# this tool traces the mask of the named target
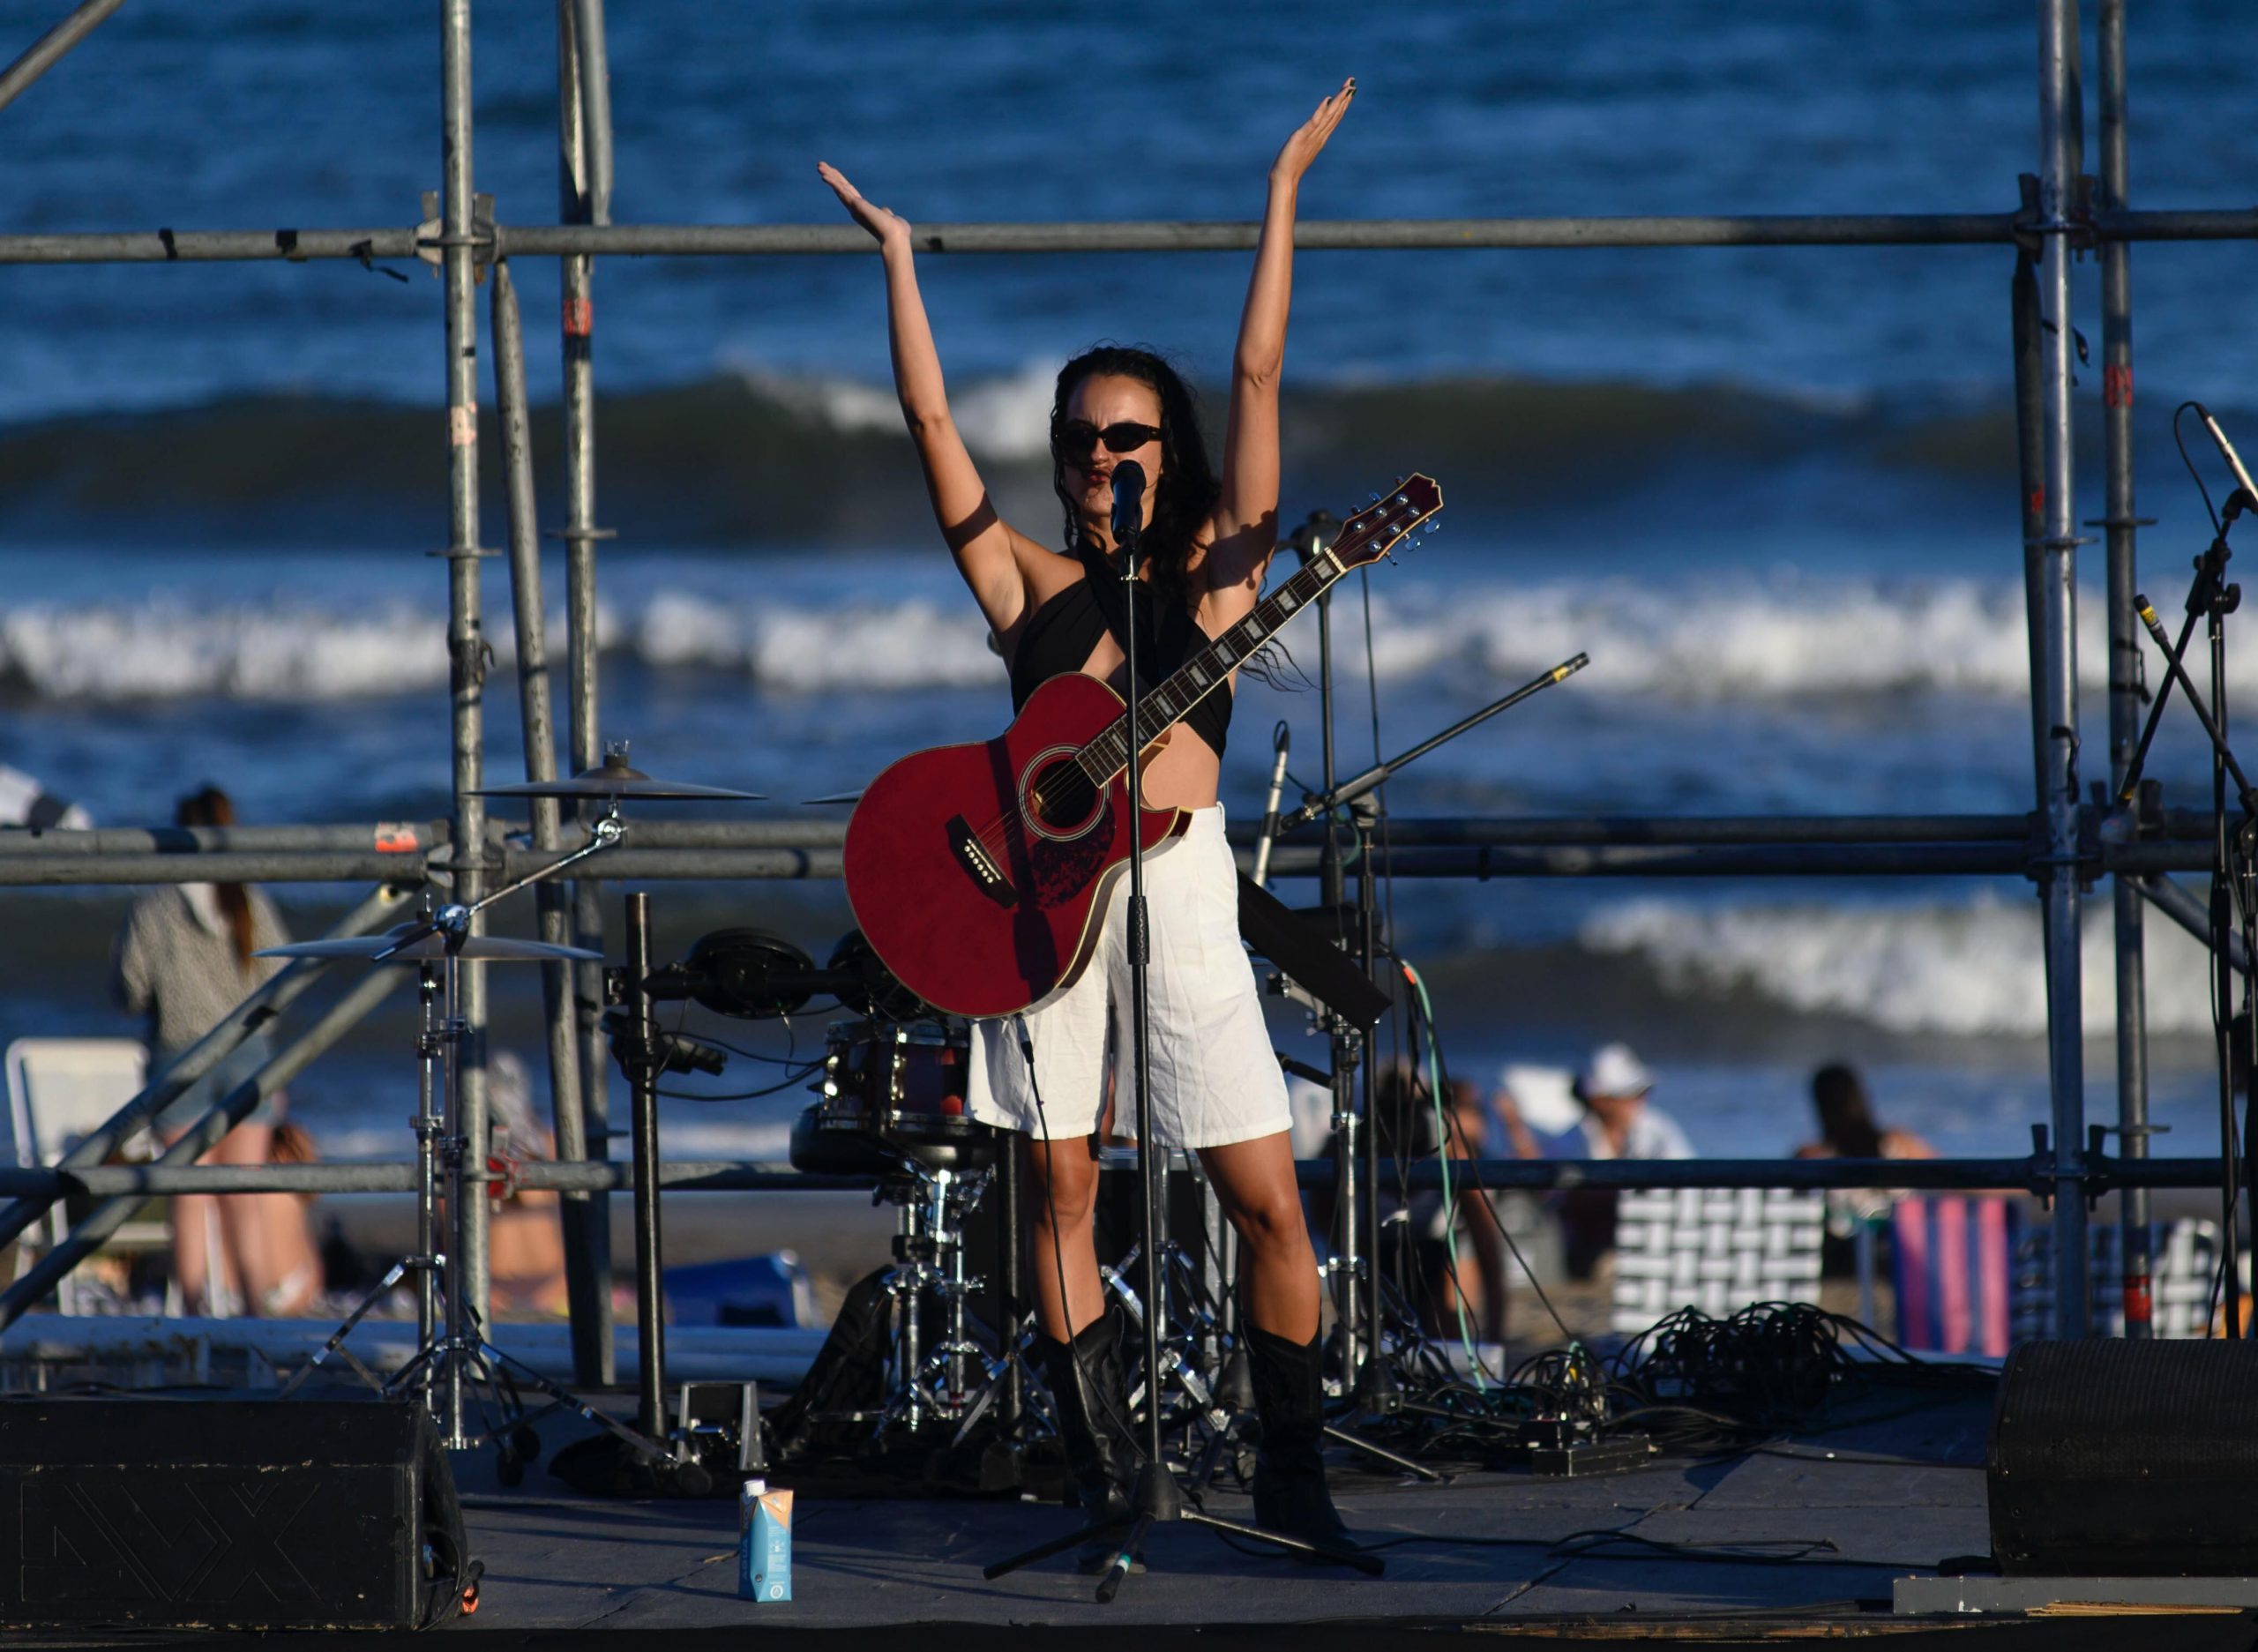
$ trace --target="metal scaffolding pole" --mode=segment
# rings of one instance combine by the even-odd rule
[[[2038,38],[2040,70],[2039,298],[2045,329],[2041,346],[2044,408],[2043,673],[2030,690],[2043,709],[2040,754],[2044,774],[2037,801],[2047,850],[2038,871],[2045,923],[2052,1130],[2059,1195],[2052,1200],[2057,1282],[2054,1331],[2061,1338],[2082,1338],[2090,1329],[2086,1205],[2080,1185],[2084,1140],[2077,751],[2072,372],[2074,355],[2070,266],[2082,140],[2075,0],[2040,0]]]
[[[0,108],[4,108],[123,4],[123,0],[86,0],[67,17],[49,30],[0,74]]]
[[[1307,221],[1296,225],[1297,250],[1420,250],[2000,245],[2030,234],[2033,224],[2015,213],[1975,214]],[[415,228],[385,226],[356,228],[90,232],[0,235],[0,264],[408,259],[428,245]],[[869,236],[851,225],[602,225],[571,223],[497,227],[497,253],[521,258],[869,256],[878,250]],[[1260,226],[1251,222],[1061,222],[919,224],[916,240],[920,254],[1244,251],[1255,246]],[[2258,209],[2085,213],[2078,227],[2097,242],[2258,240]]]
[[[2137,583],[2133,416],[2132,306],[2128,244],[2112,241],[2098,251],[2101,268],[2106,556],[2111,796],[2121,789],[2142,721],[2142,631],[2132,610]],[[2120,873],[2112,878],[2116,974],[2115,994],[2119,1126],[2122,1154],[2131,1160],[2149,1155],[2149,1130],[2142,894],[2138,881]],[[2126,208],[2129,190],[2124,0],[2101,0],[2097,19],[2100,169],[2098,206],[2112,212]],[[2152,1333],[2150,1203],[2146,1187],[2127,1186],[2120,1196],[2122,1297],[2126,1336],[2143,1339]]]
[[[595,766],[602,759],[599,719],[595,547],[606,533],[595,526],[593,258],[566,257],[560,266],[566,516],[566,602],[568,671],[568,751],[574,773]],[[604,22],[601,0],[557,0],[560,220],[579,227],[602,227],[609,221],[611,143]],[[573,1001],[580,1055],[584,1151],[597,1161],[610,1155],[609,1049],[602,1028],[602,965],[586,961],[576,968]],[[617,1379],[608,1283],[612,1271],[608,1199],[593,1200],[584,1228],[567,1239],[581,1247],[576,1270],[607,1283],[591,1312],[587,1337],[596,1363],[575,1372],[582,1381],[609,1383]],[[605,945],[600,882],[584,878],[572,886],[574,943],[601,952]],[[574,1319],[578,1339],[580,1313],[576,1298]]]
[[[2051,1194],[2056,1172],[2052,1156],[1919,1160],[1838,1159],[1545,1160],[1417,1160],[1390,1171],[1412,1191],[1478,1185],[1484,1190],[1576,1188],[1820,1189],[1868,1188],[1884,1179],[1906,1189],[1991,1192],[2016,1187]],[[292,1192],[325,1196],[401,1193],[416,1189],[419,1167],[410,1161],[373,1162],[244,1165],[100,1165],[69,1172],[52,1168],[0,1168],[0,1195],[145,1200],[167,1194]],[[878,1184],[874,1175],[806,1175],[754,1161],[669,1161],[656,1165],[656,1184],[669,1192],[867,1192]],[[2215,1190],[2224,1170],[2219,1158],[2112,1158],[2105,1155],[2088,1162],[2088,1189],[2093,1192],[2129,1185],[2183,1190]],[[629,1190],[634,1177],[631,1164],[529,1162],[518,1168],[516,1185],[535,1191]],[[1335,1186],[1338,1167],[1331,1156],[1296,1162],[1296,1179],[1304,1188]]]
[[[453,846],[452,899],[471,905],[482,892],[486,855],[482,786],[482,689],[488,648],[482,629],[477,448],[477,322],[474,289],[478,275],[473,186],[470,0],[444,0],[442,56],[443,146],[442,270],[445,300],[449,455],[450,542],[444,554],[449,572],[449,647],[452,737]],[[482,1320],[489,1312],[486,1177],[486,986],[482,963],[466,959],[460,963],[458,1013],[464,1024],[457,1080],[458,1137],[450,1147],[467,1155],[466,1181],[480,1196],[464,1197],[453,1216],[452,1264],[467,1306]],[[473,931],[482,932],[483,919],[474,919]]]
[[[2052,863],[2047,846],[1932,843],[1789,843],[1763,844],[1610,844],[1545,847],[1399,847],[1389,859],[1392,876],[1414,878],[1786,877],[2018,876],[2044,874]],[[426,857],[342,851],[0,856],[0,887],[144,885],[196,882],[407,882],[422,875]],[[841,875],[841,850],[819,840],[804,845],[650,847],[608,851],[605,863],[614,879],[686,881],[838,879]],[[2099,842],[2076,866],[2080,876],[2210,871],[2211,851],[2195,843],[2143,841],[2127,843]],[[512,845],[487,854],[486,870],[513,880],[555,865],[559,854]],[[1273,851],[1269,871],[1280,878],[1318,874],[1322,851],[1314,846],[1292,845]],[[444,876],[450,856],[435,852],[430,868]],[[1252,848],[1235,849],[1241,863],[1252,865]]]
[[[495,354],[497,404],[507,461],[511,572],[527,780],[538,782],[557,777],[535,482],[530,441],[521,318],[508,264],[493,268],[490,319]],[[602,1382],[602,1346],[609,1341],[608,1276],[596,1271],[587,1230],[602,1213],[587,1192],[573,1192],[561,1200],[569,1310],[577,1380]],[[574,1162],[587,1157],[581,1095],[580,1055],[570,963],[550,961],[542,968],[556,1158]],[[571,938],[569,889],[544,881],[534,886],[541,940],[563,945]],[[538,851],[557,853],[561,847],[560,807],[555,799],[529,799],[532,845]]]

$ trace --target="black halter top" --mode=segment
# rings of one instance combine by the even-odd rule
[[[1010,680],[1015,713],[1049,677],[1080,670],[1110,628],[1096,596],[1096,581],[1118,579],[1095,548],[1086,541],[1076,549],[1085,576],[1053,594],[1028,617],[1013,658]],[[1149,691],[1210,640],[1183,609],[1156,614],[1151,587],[1140,579],[1131,586],[1146,691]],[[1181,721],[1222,757],[1235,698],[1228,684],[1208,694]]]

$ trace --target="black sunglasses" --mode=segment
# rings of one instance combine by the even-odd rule
[[[1163,433],[1158,427],[1131,422],[1116,422],[1101,429],[1085,420],[1063,421],[1053,431],[1053,446],[1064,457],[1079,459],[1090,456],[1101,440],[1110,452],[1128,453],[1160,438]]]

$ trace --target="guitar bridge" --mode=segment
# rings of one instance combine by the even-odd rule
[[[1006,910],[1017,905],[1018,894],[991,853],[978,839],[964,818],[961,814],[949,820],[946,829],[953,852],[981,892]]]

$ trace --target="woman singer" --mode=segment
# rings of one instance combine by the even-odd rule
[[[1290,295],[1293,229],[1299,182],[1347,112],[1356,88],[1349,80],[1285,141],[1269,171],[1267,205],[1235,352],[1221,470],[1212,468],[1190,390],[1165,361],[1145,350],[1102,345],[1065,363],[1058,376],[1050,435],[1065,546],[1057,551],[999,520],[953,420],[915,272],[910,224],[866,200],[836,168],[818,168],[847,211],[881,243],[896,386],[942,533],[1007,662],[1015,709],[1049,676],[1078,670],[1128,692],[1123,654],[1102,610],[1094,582],[1122,576],[1111,522],[1115,469],[1133,460],[1144,473],[1134,624],[1148,684],[1252,611],[1275,544],[1280,463],[1278,398]],[[1145,805],[1189,811],[1189,830],[1146,858],[1150,934],[1148,1090],[1157,1146],[1193,1148],[1244,1246],[1243,1319],[1262,1433],[1252,1497],[1258,1523],[1308,1542],[1345,1544],[1323,1469],[1319,1282],[1288,1146],[1288,1101],[1237,925],[1236,874],[1216,796],[1232,697],[1227,689],[1202,699],[1142,767]],[[1104,1089],[1110,1026],[1126,1092],[1129,1004],[1125,878],[1114,886],[1096,953],[1077,980],[1026,1013],[1033,1072],[1015,1028],[1004,1021],[975,1021],[968,1110],[982,1121],[1024,1133],[1042,1364],[1059,1412],[1070,1469],[1093,1524],[1126,1523],[1139,1459],[1092,1238],[1098,1165],[1093,1133]],[[1111,1559],[1102,1540],[1083,1550],[1086,1570]]]

